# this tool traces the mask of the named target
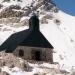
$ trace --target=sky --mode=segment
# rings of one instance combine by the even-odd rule
[[[75,0],[53,0],[57,7],[61,10],[70,15],[75,16]]]

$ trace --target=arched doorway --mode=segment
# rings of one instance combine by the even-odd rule
[[[40,60],[42,60],[41,57],[41,53],[42,55],[41,51],[37,50],[32,50],[31,54],[32,58],[32,60],[42,61]]]

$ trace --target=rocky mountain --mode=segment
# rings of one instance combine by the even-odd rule
[[[47,12],[51,11],[56,13],[57,11],[58,13],[58,10],[56,6],[51,2],[46,1],[48,0],[44,1],[46,0],[40,0],[42,1],[38,0],[32,1],[31,3],[27,4],[23,5],[25,6],[20,6],[23,4],[21,0],[21,2],[17,1],[19,2],[13,1],[15,2],[8,0],[4,0],[0,5],[0,11],[1,9],[0,14],[0,18],[8,18],[17,17],[21,18],[25,16],[27,16],[27,17],[34,11],[35,12],[36,10],[36,13],[42,14],[46,14],[42,12],[44,11],[45,12],[49,11]],[[14,3],[15,3],[15,4],[14,5]]]

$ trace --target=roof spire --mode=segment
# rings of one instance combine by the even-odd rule
[[[35,13],[29,20],[29,29],[33,31],[38,31],[39,29],[39,20],[37,15]]]

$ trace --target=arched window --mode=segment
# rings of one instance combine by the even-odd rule
[[[24,56],[24,51],[20,49],[19,51],[19,55],[20,57]]]

